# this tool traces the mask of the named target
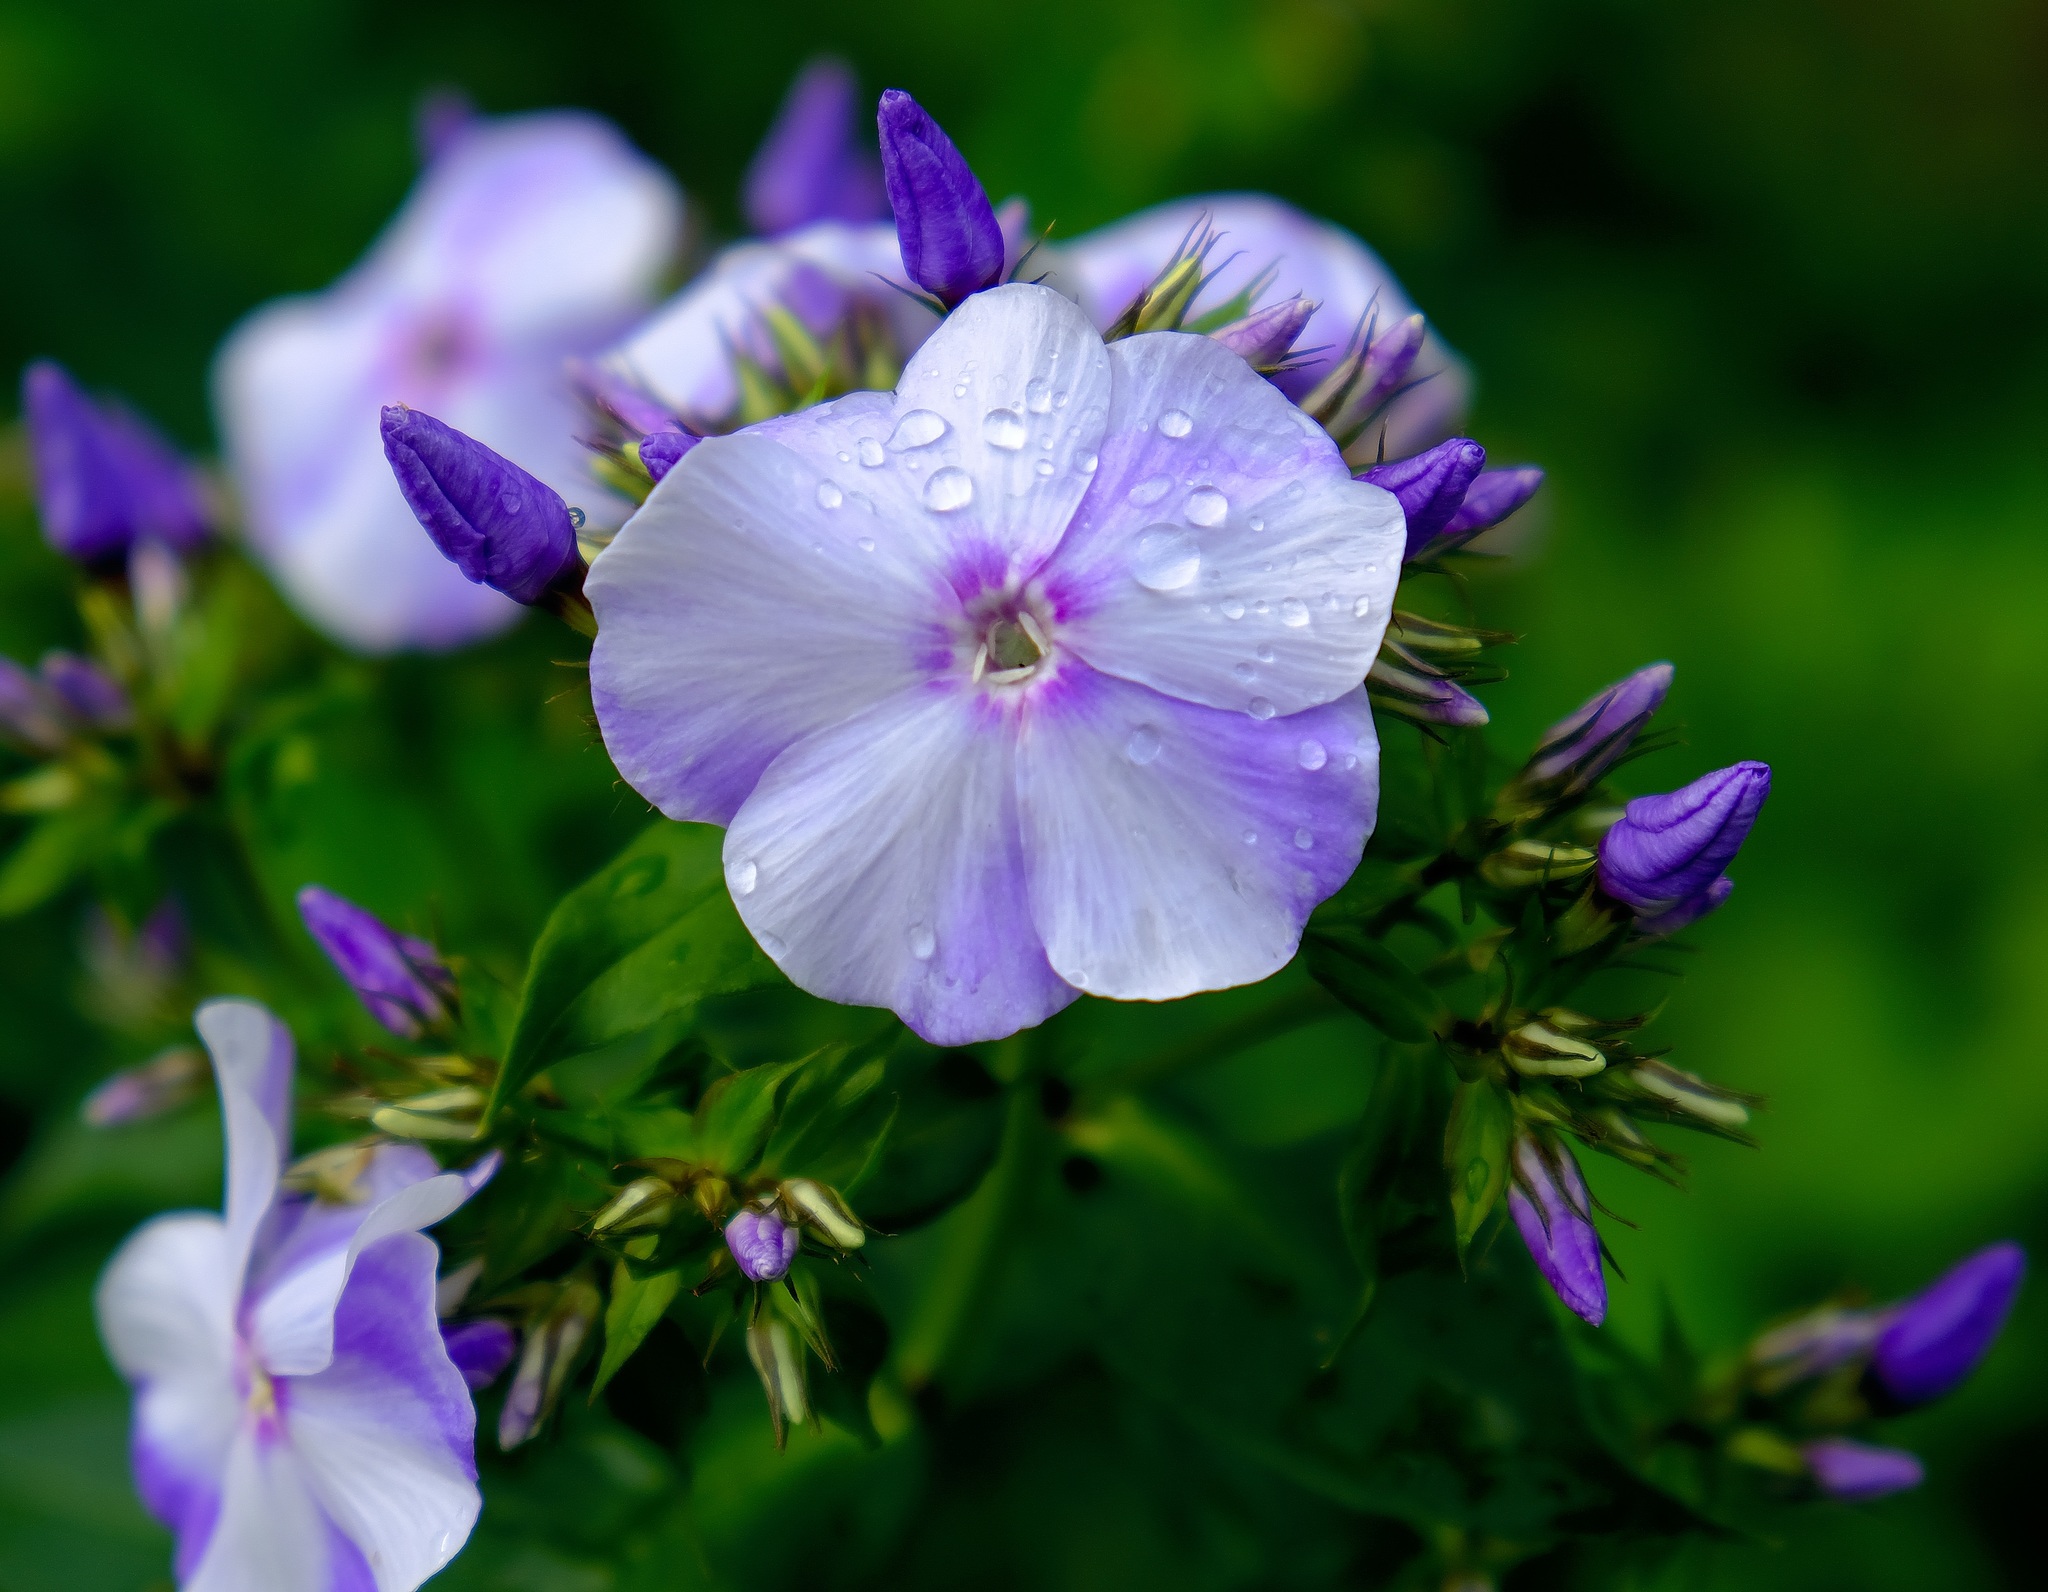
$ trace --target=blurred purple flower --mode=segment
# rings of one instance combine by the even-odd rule
[[[850,68],[839,59],[823,58],[810,62],[795,79],[773,125],[751,163],[744,182],[744,211],[754,233],[773,238],[823,220],[862,224],[888,215],[888,206],[876,153],[857,144],[858,88]]]
[[[440,1330],[447,1354],[469,1389],[480,1390],[489,1387],[502,1374],[517,1352],[517,1335],[511,1326],[499,1320],[484,1318],[453,1324],[443,1324]]]
[[[38,669],[43,680],[73,720],[86,727],[101,731],[124,729],[133,721],[133,707],[121,684],[95,662],[66,650],[45,653]]]
[[[1915,1488],[1924,1481],[1924,1464],[1911,1452],[1865,1444],[1836,1436],[1811,1441],[1800,1449],[1819,1488],[1829,1496],[1846,1501],[1864,1501]]]
[[[203,1096],[210,1076],[205,1056],[191,1046],[174,1046],[135,1066],[117,1071],[92,1090],[81,1104],[81,1118],[95,1129],[120,1126],[157,1117]]]
[[[1628,750],[1667,696],[1675,671],[1671,664],[1662,662],[1643,667],[1598,693],[1545,732],[1528,765],[1527,778],[1546,783],[1563,781],[1563,795],[1589,791]]]
[[[70,736],[63,705],[42,679],[12,659],[0,655],[0,734],[26,751],[46,754],[61,749]]]
[[[53,548],[87,564],[125,554],[138,540],[157,539],[189,551],[209,535],[209,523],[190,468],[152,428],[128,411],[94,403],[54,361],[30,364],[23,375],[23,404],[44,534]]]
[[[1871,1370],[1873,1382],[1899,1407],[1915,1407],[1946,1395],[1962,1382],[1989,1351],[1999,1335],[2025,1275],[2026,1255],[2018,1244],[2007,1242],[1990,1246],[1965,1259],[1917,1295],[1894,1307],[1876,1344]]]
[[[454,981],[432,944],[395,932],[368,911],[318,886],[306,886],[297,898],[304,925],[378,1022],[394,1034],[409,1038],[446,1020]]]

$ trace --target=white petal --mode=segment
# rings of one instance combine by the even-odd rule
[[[223,1111],[227,1160],[225,1208],[230,1297],[239,1298],[253,1243],[274,1202],[283,1157],[290,1147],[290,1098],[295,1052],[289,1031],[261,1005],[244,999],[218,999],[203,1004],[194,1015],[195,1026],[212,1057]]]
[[[474,1414],[468,1391],[447,1355],[433,1311],[435,1246],[417,1233],[389,1239],[358,1268],[341,1305],[334,1362],[320,1374],[279,1384],[292,1446],[320,1505],[368,1562],[379,1592],[409,1592],[453,1558],[466,1540],[481,1508],[473,1463]]]
[[[220,1517],[204,1556],[182,1592],[329,1592],[331,1557],[328,1523],[313,1496],[291,1446],[249,1424],[238,1431],[227,1457]]]
[[[1086,669],[1063,669],[1056,687],[1029,721],[1018,751],[1019,794],[1033,915],[1055,971],[1082,989],[1120,999],[1165,999],[1264,979],[1291,960],[1309,911],[1343,884],[1358,864],[1376,810],[1378,754],[1363,690],[1320,708],[1266,721],[1189,704]]]
[[[1013,767],[1014,723],[982,693],[937,684],[895,697],[866,714],[798,743],[774,762],[731,825],[723,855],[738,911],[763,947],[799,986],[833,1001],[890,1007],[927,1040],[948,1046],[999,1037],[1036,1023],[1075,997],[1052,973],[1031,924],[1019,848]]]
[[[1098,669],[1198,703],[1271,717],[1329,701],[1358,686],[1377,653],[1398,581],[1404,538],[1403,514],[1391,493],[1352,479],[1328,437],[1240,359],[1207,338],[1159,332],[1111,344],[1116,376],[1110,427],[1095,485],[1041,579],[1059,617],[1062,640]]]
[[[495,1167],[495,1158],[467,1172],[448,1172],[405,1187],[370,1208],[344,1248],[317,1250],[302,1264],[266,1281],[252,1313],[250,1340],[263,1367],[275,1376],[305,1376],[326,1368],[333,1356],[335,1309],[361,1256],[379,1242],[399,1234],[412,1234],[441,1220],[460,1207]]]
[[[897,470],[863,470],[856,457],[864,441],[878,450],[890,433],[888,398],[862,393],[796,416],[772,436],[757,430],[705,441],[682,459],[594,564],[584,586],[601,626],[590,660],[593,698],[608,750],[627,782],[670,817],[728,823],[770,760],[801,736],[836,723],[928,677],[952,658],[965,622],[924,513],[905,500]]]

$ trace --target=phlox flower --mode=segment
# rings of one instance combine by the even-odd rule
[[[505,627],[521,610],[513,601],[465,579],[421,533],[383,458],[379,411],[396,402],[427,410],[520,463],[572,501],[602,510],[588,477],[565,360],[599,349],[646,309],[680,232],[680,198],[670,179],[599,118],[564,111],[471,122],[445,139],[407,202],[364,260],[326,291],[265,305],[229,334],[213,374],[220,431],[256,548],[300,611],[344,644],[366,651],[455,646]]]
[[[492,1172],[495,1156],[466,1173],[442,1173],[417,1146],[384,1145],[366,1153],[344,1203],[283,1188],[293,1050],[288,1033],[261,1006],[222,999],[200,1007],[195,1023],[213,1058],[227,1134],[225,1215],[179,1213],[156,1218],[128,1239],[107,1267],[95,1298],[100,1330],[115,1364],[136,1390],[132,1448],[137,1485],[148,1508],[177,1534],[176,1573],[185,1592],[410,1592],[449,1561],[464,1543],[481,1506],[473,1466],[474,1410],[463,1378],[446,1351],[435,1314],[436,1246],[419,1231],[453,1212]]]
[[[1351,478],[1329,437],[1231,351],[1202,336],[1157,332],[1105,344],[1079,308],[1048,287],[1017,283],[970,296],[914,358],[894,393],[863,392],[701,443],[682,458],[593,565],[584,587],[601,623],[590,666],[595,707],[610,754],[630,784],[672,818],[724,823],[728,886],[756,941],[804,988],[837,1001],[888,1006],[937,1044],[989,1039],[1041,1020],[1085,990],[1122,999],[1163,999],[1264,978],[1293,956],[1307,913],[1354,871],[1377,808],[1378,747],[1361,681],[1378,649],[1401,563],[1403,518],[1391,494]]]

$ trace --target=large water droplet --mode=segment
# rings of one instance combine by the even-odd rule
[[[873,538],[863,536],[857,539],[857,546],[863,553],[874,553],[877,544]]]
[[[1005,407],[988,411],[983,423],[984,437],[990,446],[1008,451],[1014,451],[1023,447],[1028,437],[1028,427],[1022,416],[1014,410]]]
[[[1371,610],[1371,602],[1369,597],[1361,595],[1357,598],[1352,606],[1353,618],[1362,620],[1368,617]]]
[[[829,481],[823,481],[818,486],[816,492],[816,500],[821,507],[829,510],[839,508],[844,500],[844,494],[837,485]]]
[[[1298,760],[1301,767],[1306,770],[1313,771],[1323,768],[1328,760],[1327,750],[1321,743],[1313,739],[1304,739],[1300,744],[1298,751]]]
[[[1167,437],[1177,439],[1187,436],[1192,428],[1191,418],[1184,412],[1178,409],[1169,409],[1160,416],[1158,423],[1160,432]]]
[[[1184,512],[1190,523],[1202,527],[1212,527],[1223,522],[1228,513],[1228,503],[1223,494],[1210,487],[1202,487],[1192,492],[1187,500]]]
[[[1314,837],[1311,831],[1305,827],[1296,829],[1294,836],[1294,843],[1297,848],[1305,851],[1311,849],[1314,844]]]
[[[754,860],[742,857],[735,862],[730,872],[730,882],[733,893],[737,896],[752,894],[758,881],[758,866]]]
[[[1136,484],[1128,492],[1128,500],[1138,506],[1149,506],[1161,500],[1174,484],[1169,476],[1158,475]]]
[[[1149,725],[1140,725],[1131,732],[1125,744],[1125,754],[1133,764],[1140,766],[1148,765],[1158,756],[1161,749],[1161,740],[1156,731]]]
[[[1309,625],[1311,616],[1307,606],[1301,599],[1289,597],[1282,600],[1280,607],[1280,617],[1283,624],[1290,628],[1301,628]]]
[[[923,923],[918,923],[911,926],[908,939],[909,948],[914,958],[921,961],[927,961],[934,955],[936,948],[936,939],[931,929]]]
[[[1241,838],[1244,845],[1257,845],[1258,835],[1255,829],[1248,828],[1242,831]]]
[[[1132,564],[1133,577],[1148,589],[1162,592],[1180,589],[1193,581],[1200,568],[1200,547],[1191,533],[1176,526],[1162,524],[1149,527],[1137,537]]]
[[[876,468],[884,463],[885,457],[882,445],[873,437],[863,437],[857,444],[857,456],[861,465],[870,468]]]
[[[924,447],[936,441],[946,433],[949,425],[942,417],[932,411],[919,409],[908,412],[899,420],[889,440],[889,446],[898,450]]]
[[[1262,697],[1253,697],[1248,704],[1248,713],[1256,720],[1263,722],[1275,716],[1276,706],[1269,700]]]
[[[1051,394],[1049,381],[1040,377],[1035,377],[1026,382],[1026,402],[1030,412],[1041,414],[1048,412],[1051,407]]]
[[[974,482],[965,470],[951,465],[935,471],[925,484],[922,496],[926,506],[936,512],[952,512],[967,506],[974,497]]]
[[[1261,644],[1256,649],[1256,656],[1261,663],[1270,664],[1275,661],[1276,654],[1274,648],[1267,644]]]
[[[1042,477],[1049,477],[1055,473],[1055,465],[1049,459],[1041,459],[1036,462],[1034,469],[1036,474]]]
[[[1233,620],[1241,619],[1246,611],[1244,603],[1240,599],[1232,598],[1227,598],[1220,605],[1221,611],[1226,618]]]
[[[786,943],[778,936],[769,932],[763,932],[756,935],[757,942],[764,953],[772,959],[778,959],[784,955],[787,949]]]

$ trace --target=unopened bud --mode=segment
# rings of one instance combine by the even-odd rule
[[[1614,1083],[1627,1085],[1680,1116],[1727,1130],[1739,1129],[1748,1123],[1751,1114],[1746,1098],[1706,1082],[1698,1076],[1655,1060],[1641,1060],[1616,1073]]]
[[[422,1029],[445,1022],[454,988],[453,978],[433,945],[392,930],[372,913],[320,887],[308,885],[298,895],[298,905],[306,928],[376,1020],[399,1037],[417,1038]]]
[[[880,97],[878,124],[885,189],[896,220],[902,263],[911,281],[949,307],[1001,280],[1005,262],[1006,242],[984,189],[951,139],[909,94],[891,88]]]
[[[1574,713],[1547,729],[1521,779],[1542,786],[1562,785],[1561,796],[1590,790],[1625,753],[1663,702],[1675,674],[1670,663],[1657,663],[1638,670],[1585,701]]]
[[[148,1061],[113,1074],[93,1090],[81,1105],[81,1116],[89,1126],[104,1128],[145,1120],[166,1113],[201,1097],[206,1091],[212,1074],[205,1056],[193,1046],[178,1046],[159,1053]]]
[[[748,1208],[737,1213],[726,1226],[725,1237],[728,1248],[743,1275],[756,1282],[775,1281],[786,1274],[800,1247],[800,1232],[793,1226],[787,1225],[773,1211]]]
[[[782,1201],[800,1220],[838,1248],[850,1251],[865,1244],[866,1230],[837,1191],[810,1179],[793,1179],[783,1182],[779,1191]]]
[[[1422,673],[1383,654],[1375,660],[1365,679],[1372,705],[1413,721],[1459,727],[1482,727],[1490,718],[1486,708],[1477,698],[1449,678]]]
[[[1709,895],[1755,822],[1771,786],[1770,768],[1752,760],[1715,771],[1674,792],[1634,799],[1600,842],[1600,887],[1610,896],[1636,909],[1639,922],[1654,922]]]
[[[1317,302],[1298,295],[1256,311],[1207,334],[1236,353],[1261,374],[1271,374],[1283,368],[1302,333],[1318,307]]]
[[[1410,316],[1376,337],[1370,321],[1359,328],[1348,351],[1301,401],[1301,407],[1330,433],[1341,447],[1349,447],[1397,395],[1421,351],[1427,333],[1426,322],[1420,314]]]
[[[777,1448],[784,1446],[787,1427],[807,1421],[809,1412],[802,1347],[788,1325],[773,1314],[763,1312],[749,1325],[746,1338],[749,1356],[761,1379],[768,1402]]]
[[[1925,1480],[1925,1469],[1918,1457],[1908,1451],[1866,1444],[1839,1437],[1827,1437],[1804,1444],[1800,1452],[1815,1483],[1828,1496],[1846,1501],[1865,1501],[1918,1487]]]
[[[658,484],[702,438],[693,432],[673,427],[652,432],[643,437],[637,447],[638,457],[653,481]]]
[[[1570,1149],[1546,1135],[1518,1133],[1513,1150],[1513,1179],[1509,1191],[1510,1211],[1519,1233],[1542,1275],[1561,1300],[1576,1314],[1596,1327],[1604,1320],[1607,1299],[1599,1238],[1591,1218],[1591,1198]]]
[[[1882,1311],[1831,1306],[1806,1313],[1758,1335],[1747,1352],[1750,1378],[1759,1391],[1770,1396],[1798,1382],[1822,1376],[1871,1352],[1888,1318]]]
[[[2000,1333],[2025,1274],[2027,1258],[2019,1245],[2008,1242],[1991,1246],[1964,1260],[1919,1294],[1895,1308],[1875,1350],[1871,1377],[1894,1406],[1913,1407],[1943,1396],[1962,1382],[1990,1350]]]
[[[676,1195],[675,1187],[663,1178],[650,1176],[637,1179],[627,1185],[592,1221],[592,1233],[599,1234],[611,1231],[633,1231],[663,1225],[671,1215]]]
[[[1520,509],[1540,487],[1546,474],[1540,467],[1524,466],[1485,471],[1476,477],[1465,492],[1462,502],[1437,534],[1416,553],[1423,560],[1439,557],[1460,547]]]
[[[1582,1078],[1601,1072],[1607,1065],[1605,1054],[1589,1042],[1566,1035],[1542,1021],[1532,1021],[1508,1034],[1501,1043],[1502,1054],[1513,1069],[1526,1076]]]
[[[1597,860],[1595,852],[1577,846],[1533,840],[1517,840],[1485,859],[1480,866],[1480,873],[1486,882],[1502,889],[1530,888],[1579,877],[1589,871]]]
[[[508,1450],[532,1438],[553,1409],[599,1312],[601,1301],[596,1287],[580,1279],[565,1286],[546,1315],[528,1329],[516,1376],[502,1408],[497,1432],[500,1447]]]
[[[420,1140],[471,1140],[482,1134],[481,1113],[487,1097],[481,1089],[465,1086],[413,1096],[372,1110],[369,1120],[376,1129],[392,1136]]]
[[[761,236],[774,237],[827,219],[862,224],[886,213],[886,202],[873,153],[858,146],[853,134],[857,87],[852,72],[842,61],[828,58],[813,60],[799,74],[745,175],[742,203],[751,228]]]
[[[1469,438],[1453,438],[1413,457],[1372,466],[1361,473],[1360,479],[1389,491],[1400,504],[1406,521],[1405,560],[1411,560],[1444,529],[1463,501],[1468,487],[1484,467],[1485,449]]]

